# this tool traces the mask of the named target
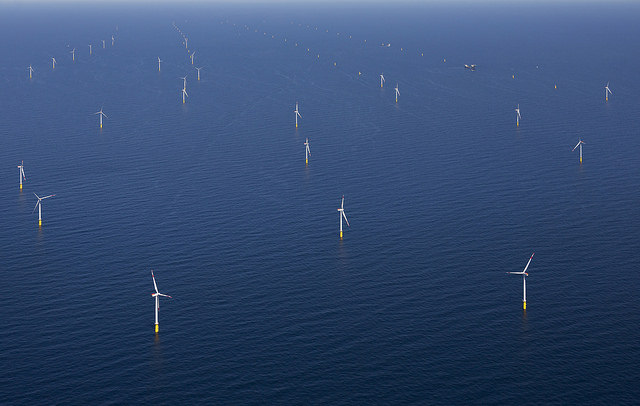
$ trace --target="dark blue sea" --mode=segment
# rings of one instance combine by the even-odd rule
[[[640,234],[640,53],[640,3],[544,2],[185,4],[29,4],[4,2],[0,12],[0,405],[109,404],[303,405],[484,404],[637,404],[640,396],[639,270]],[[173,297],[160,300],[159,334],[154,334],[153,268],[160,291]],[[521,271],[534,251],[527,281],[527,311],[522,311],[522,277],[505,273]],[[338,210],[342,195],[349,224],[340,240]],[[42,202],[43,225],[39,228],[35,195],[57,195]],[[23,160],[27,179],[21,192],[17,166]],[[312,156],[305,166],[303,143],[308,137]],[[293,112],[297,101],[302,117],[296,130]],[[102,108],[107,116],[100,131],[96,112]],[[582,165],[574,145],[584,140]],[[189,97],[181,103],[182,76]],[[519,105],[523,120],[517,127],[515,109]],[[188,38],[188,52],[174,23]],[[606,83],[614,93],[605,101]]]

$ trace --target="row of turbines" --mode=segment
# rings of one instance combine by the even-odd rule
[[[27,69],[29,73],[29,79],[33,79],[33,74],[35,70],[32,65],[29,65]],[[56,70],[55,69],[58,63],[55,57],[51,57],[52,65],[52,70]],[[68,52],[72,55],[72,62],[75,62],[75,58],[76,48],[74,48]],[[89,56],[93,55],[93,44],[88,44],[89,50]],[[113,34],[111,37],[111,46],[114,46],[115,42],[115,37]],[[106,40],[102,40],[102,48],[106,50]]]

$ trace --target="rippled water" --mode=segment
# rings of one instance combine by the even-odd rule
[[[222,6],[150,9],[145,7],[81,8],[8,6],[0,16],[1,49],[0,72],[0,219],[0,322],[0,404],[130,403],[279,404],[634,403],[638,396],[638,247],[640,145],[638,141],[638,5],[621,3],[613,6],[383,6],[377,9],[361,6]],[[154,337],[151,268],[161,291],[174,297],[160,302],[160,334]],[[521,311],[521,279],[504,272],[521,270],[534,250],[536,254],[529,269],[527,312]],[[186,33],[202,77],[198,82],[173,21]],[[338,239],[338,208],[342,194],[351,227]],[[43,227],[38,229],[34,194],[57,194],[43,203]],[[20,193],[16,165],[23,159],[28,180]],[[585,143],[583,165],[571,150],[581,136]],[[102,105],[108,117],[101,132],[94,114]],[[186,73],[189,97],[183,106],[179,93]],[[312,155],[305,167],[303,141],[309,137]],[[295,130],[293,109],[297,100],[303,119]],[[522,125],[515,128],[515,105],[522,110]],[[607,80],[614,93],[607,104],[603,98]],[[474,73],[463,68],[464,63],[479,65]],[[401,95],[396,105],[393,90],[397,82]],[[381,71],[387,79],[384,89],[378,85]],[[35,67],[33,80],[28,79],[27,65]],[[77,60],[73,64],[68,50],[75,47]],[[52,72],[50,57],[59,62]],[[158,74],[157,56],[164,61]]]

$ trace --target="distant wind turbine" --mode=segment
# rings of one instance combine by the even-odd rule
[[[88,45],[90,50],[90,55],[92,55],[92,45],[90,44]]]
[[[194,57],[196,52],[194,51],[190,56],[192,65],[194,65]]]
[[[51,59],[52,59],[52,69],[55,69],[56,64],[56,60],[53,56]]]
[[[607,85],[605,87],[605,100],[608,101],[608,95],[611,94],[612,96],[612,92],[609,87],[609,82],[607,82]]]
[[[299,112],[298,106],[298,102],[296,102],[296,107],[294,111],[295,115],[295,123],[297,129],[298,127],[298,117],[302,118],[301,114]]]
[[[306,140],[304,144],[305,146],[305,159],[307,165],[308,163],[308,158],[311,153],[310,152],[310,148],[308,138],[306,138]]]
[[[159,307],[159,297],[162,296],[170,298],[172,298],[171,296],[164,294],[160,293],[158,290],[154,275],[153,270],[151,272],[154,285],[155,293],[150,294],[155,298],[155,333],[157,334],[159,331],[158,315]]]
[[[397,104],[398,101],[398,95],[400,94],[398,86],[398,83],[395,88],[395,100]]]
[[[114,36],[114,35],[111,36],[112,46],[114,45],[114,39],[115,41]]]
[[[343,217],[349,228],[350,226],[344,211],[344,194],[342,197],[341,204],[341,208],[337,209],[339,213],[340,223],[340,239],[344,238],[343,237],[343,228],[342,223]]]
[[[523,277],[523,310],[526,310],[526,278],[528,275],[527,270],[530,263],[535,253],[532,253],[532,254],[527,264],[522,272],[508,272],[506,273],[511,274],[522,275]]]
[[[103,112],[103,108],[101,106],[101,110],[99,112],[93,113],[99,115],[100,121],[100,129],[104,128],[103,127],[103,115],[106,119],[107,118],[109,117]]]
[[[521,118],[520,109],[519,110],[519,105],[518,103],[516,110],[515,108],[515,112],[517,113],[517,126],[519,126],[519,122]]]
[[[75,50],[77,49],[73,48],[70,52],[72,55],[72,61],[75,61]]]
[[[106,46],[105,44],[105,40],[102,40],[103,48],[104,50]]]
[[[32,79],[32,74],[34,70],[30,64],[28,68],[29,72],[29,78]]]
[[[582,164],[582,145],[585,144],[580,138],[578,143],[572,150],[572,152],[576,150],[575,149],[579,147],[580,160],[580,164]]]
[[[160,58],[158,56],[157,60],[158,58],[158,70],[160,73],[161,69],[161,62],[162,62]]]
[[[41,198],[41,197],[34,193],[38,200],[32,212],[32,213],[35,212],[36,208],[38,209],[39,215],[39,226],[43,225],[42,224],[41,214],[42,200],[55,196],[55,194],[49,195]]]
[[[385,81],[384,75],[382,74],[380,74],[380,87],[382,88]]]
[[[195,68],[197,71],[197,80],[200,81],[200,69],[201,71],[202,67],[197,67]]]
[[[182,100],[184,105],[186,99],[184,98],[187,97],[188,97],[188,95],[186,91],[186,88],[183,88],[182,91]]]
[[[26,178],[24,170],[24,164],[22,160],[21,163],[21,164],[17,166],[19,169],[19,178],[20,190],[22,190],[23,186],[23,179],[26,180]]]
[[[178,77],[183,80],[183,89],[186,89],[186,81],[187,77],[186,76],[184,77]]]

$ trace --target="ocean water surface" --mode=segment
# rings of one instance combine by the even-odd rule
[[[635,404],[639,395],[638,272],[640,193],[639,103],[638,4],[455,4],[343,5],[32,6],[4,4],[0,19],[0,101],[0,322],[0,404],[120,404],[148,402],[169,404]],[[154,334],[153,268],[160,291],[174,297],[161,299],[158,336]],[[522,278],[504,272],[521,271],[534,251],[527,281],[527,311],[522,310]],[[337,209],[343,195],[350,225],[340,241]],[[39,229],[34,195],[57,194],[43,202],[43,225]],[[17,166],[23,159],[27,178],[20,192]],[[584,140],[583,165],[573,148],[580,138]],[[308,137],[312,156],[305,166],[303,143]],[[107,117],[101,131],[95,113],[103,107]],[[297,101],[302,117],[296,130],[293,111]],[[520,105],[522,124],[516,128],[515,106]],[[604,86],[609,82],[613,95],[605,102]],[[188,37],[188,51],[173,23]],[[189,96],[181,103],[182,76]]]

